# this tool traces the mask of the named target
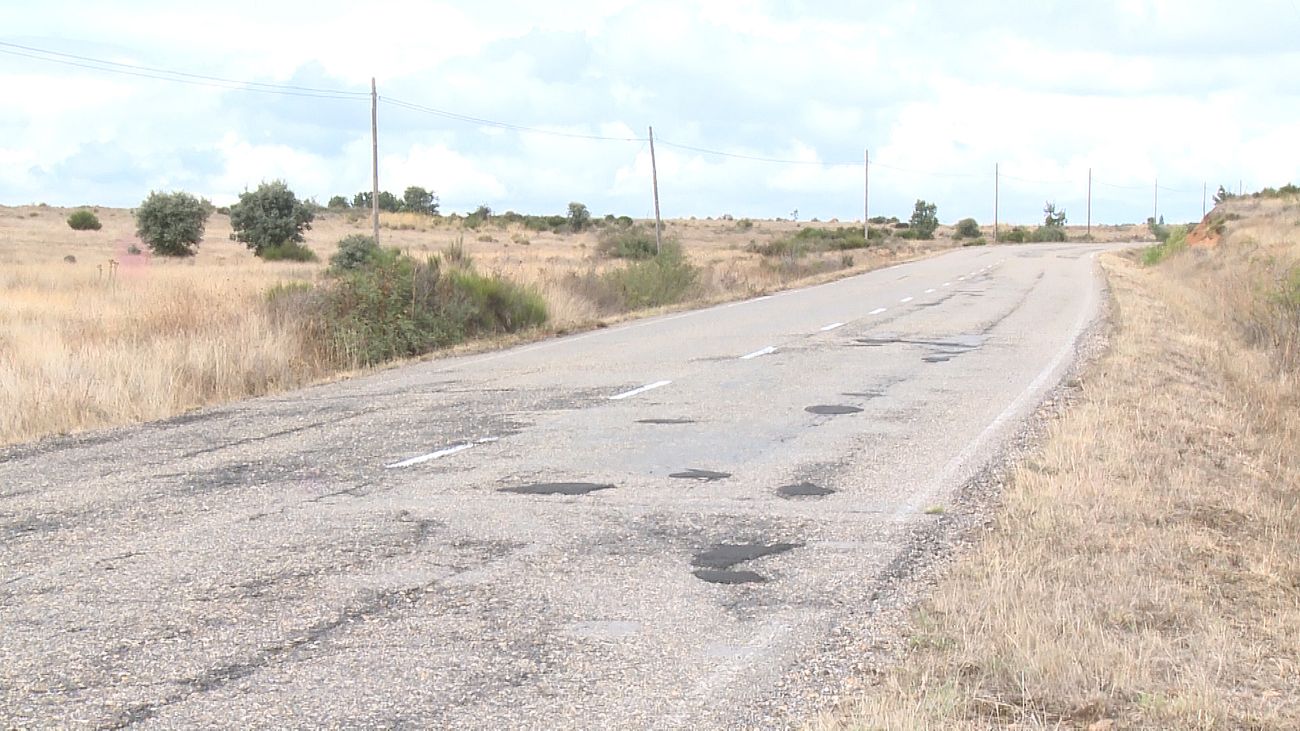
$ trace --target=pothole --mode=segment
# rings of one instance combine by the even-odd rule
[[[778,488],[778,494],[787,498],[810,497],[822,497],[837,492],[833,489],[824,487],[808,482],[786,485]]]
[[[555,483],[536,483],[520,486],[501,488],[500,492],[509,492],[518,494],[537,495],[566,495],[570,496],[583,495],[600,490],[611,489],[616,486],[612,484],[589,483],[585,482],[557,482]]]
[[[799,547],[799,544],[783,543],[766,544],[758,543],[749,543],[745,544],[716,544],[710,549],[696,554],[692,563],[696,567],[721,570],[728,569],[737,564],[768,556],[784,553]]]
[[[864,410],[859,407],[848,405],[815,405],[804,408],[806,412],[822,415],[842,415],[858,413]]]
[[[769,579],[753,571],[743,571],[704,569],[697,569],[693,573],[697,578],[710,583],[733,585],[753,583],[765,583]]]
[[[731,476],[729,473],[707,470],[697,469],[692,468],[684,471],[670,474],[669,477],[679,479],[688,479],[703,482],[709,482],[721,480]]]

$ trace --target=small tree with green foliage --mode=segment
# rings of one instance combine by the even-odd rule
[[[934,238],[934,234],[939,224],[937,213],[937,205],[918,199],[915,204],[913,213],[909,223],[910,230],[915,232],[915,238],[929,240]]]
[[[328,200],[327,208],[333,210],[342,210],[350,207],[349,201],[343,195],[334,195]]]
[[[1043,210],[1045,217],[1043,226],[1051,228],[1063,228],[1067,221],[1066,212],[1063,210],[1057,211],[1055,202],[1046,202]]]
[[[310,229],[314,216],[312,208],[300,201],[284,181],[277,180],[270,183],[263,183],[255,190],[242,193],[237,204],[231,206],[230,218],[233,231],[231,238],[244,243],[259,257],[268,249],[274,247],[278,249],[293,244],[301,244],[304,239],[304,231]]]
[[[437,215],[439,205],[437,195],[419,186],[410,186],[404,190],[402,202],[402,209],[410,212],[431,215]]]
[[[353,208],[364,209],[370,209],[372,205],[373,195],[370,191],[362,191],[364,192],[359,192],[353,196],[352,205]]]
[[[102,225],[95,213],[86,209],[81,209],[73,212],[68,218],[67,222],[70,228],[74,230],[100,230]]]
[[[331,270],[337,272],[362,268],[372,262],[380,252],[380,248],[373,237],[359,234],[352,234],[339,241],[337,251],[330,259]]]
[[[379,195],[379,210],[389,212],[400,212],[403,208],[402,200],[390,192],[386,191],[381,191]]]
[[[153,253],[158,255],[181,257],[194,255],[203,235],[207,218],[213,211],[211,204],[187,193],[181,192],[163,193],[154,191],[144,200],[136,211],[137,234]]]
[[[575,232],[579,232],[587,228],[590,224],[591,220],[591,216],[590,212],[586,206],[579,202],[571,202],[568,206],[567,218],[570,229]]]

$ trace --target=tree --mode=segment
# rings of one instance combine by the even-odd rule
[[[929,240],[934,238],[934,234],[939,224],[937,214],[937,205],[918,199],[915,205],[909,224],[910,229],[914,231],[917,239]]]
[[[436,215],[438,211],[438,199],[435,194],[421,187],[411,186],[404,191],[402,203],[404,210],[416,213],[431,215]]]
[[[212,210],[211,205],[190,194],[178,191],[170,193],[151,192],[136,211],[137,234],[155,255],[182,257],[194,255],[203,235],[206,221]]]
[[[363,209],[370,209],[372,205],[373,194],[369,191],[365,191],[354,194],[352,205],[354,208]]]
[[[1066,213],[1064,210],[1057,211],[1055,203],[1051,202],[1046,202],[1043,210],[1045,215],[1044,226],[1050,228],[1063,228],[1067,222]]]
[[[402,210],[402,201],[389,191],[381,191],[379,195],[379,210],[389,212],[398,212]]]
[[[1236,197],[1236,196],[1229,191],[1222,185],[1220,185],[1213,199],[1216,205]]]
[[[327,208],[333,210],[340,210],[349,208],[349,202],[343,195],[335,195],[330,198],[327,205]]]
[[[254,191],[246,191],[240,195],[239,202],[231,207],[230,218],[233,231],[231,238],[244,243],[260,257],[267,248],[302,243],[304,239],[303,232],[309,229],[314,218],[313,210],[297,198],[284,181],[277,180],[270,183],[263,183]]]
[[[575,232],[579,232],[585,229],[590,223],[591,219],[591,215],[587,207],[583,204],[579,202],[571,202],[568,206],[568,211],[567,218],[570,229]]]

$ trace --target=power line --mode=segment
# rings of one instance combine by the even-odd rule
[[[232,79],[123,63],[36,48],[12,43],[0,42],[0,53],[97,71],[214,88],[324,98],[365,98],[368,93],[336,89],[328,89]]]
[[[620,137],[568,132],[532,127],[467,115],[408,102],[390,97],[381,96],[380,101],[386,104],[439,117],[486,126],[522,132],[569,138],[599,141],[646,142],[646,138],[636,137]]]

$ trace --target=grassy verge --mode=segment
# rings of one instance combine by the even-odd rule
[[[1300,728],[1300,357],[1300,297],[1291,300],[1300,255],[1300,211],[1294,203],[1247,201],[1217,248],[1167,251],[1148,266],[1132,255],[1105,257],[1115,301],[1116,330],[1109,352],[1090,369],[1078,400],[1053,426],[1039,455],[1015,469],[994,526],[969,553],[959,557],[911,620],[909,651],[859,698],[812,724],[817,728]]]

